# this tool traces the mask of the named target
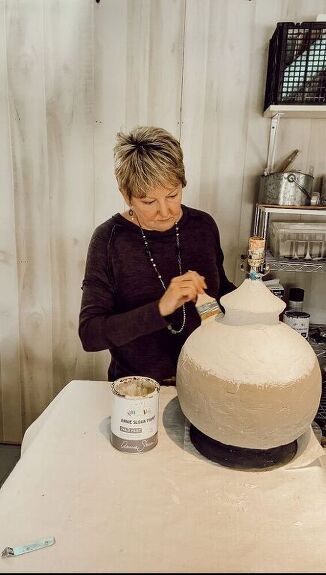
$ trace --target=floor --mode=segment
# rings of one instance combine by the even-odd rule
[[[18,461],[20,457],[20,453],[21,447],[20,445],[4,444],[0,444],[0,488],[10,474],[13,469]]]

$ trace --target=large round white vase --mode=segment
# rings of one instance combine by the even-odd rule
[[[176,382],[179,401],[184,414],[197,429],[209,437],[229,446],[264,450],[288,444],[304,433],[312,422],[318,409],[321,395],[321,374],[317,358],[310,344],[292,328],[278,320],[286,304],[270,292],[261,280],[246,279],[236,290],[221,298],[221,303],[225,309],[225,314],[216,319],[212,318],[206,320],[192,333],[183,346],[179,357]]]

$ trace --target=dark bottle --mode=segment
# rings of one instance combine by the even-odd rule
[[[303,311],[304,291],[303,289],[294,287],[295,288],[290,288],[289,293],[288,306],[288,310],[299,311]]]

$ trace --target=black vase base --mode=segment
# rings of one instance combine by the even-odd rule
[[[230,468],[253,471],[258,470],[265,470],[281,466],[291,461],[297,453],[297,440],[285,445],[280,446],[264,450],[262,449],[253,449],[227,445],[211,438],[200,431],[192,424],[190,424],[190,439],[197,450],[208,459],[214,462]]]

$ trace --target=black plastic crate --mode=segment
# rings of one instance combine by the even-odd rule
[[[326,22],[305,22],[298,24],[287,22],[277,23],[277,27],[269,43],[269,53],[265,95],[264,110],[273,104],[321,105],[326,104]]]

